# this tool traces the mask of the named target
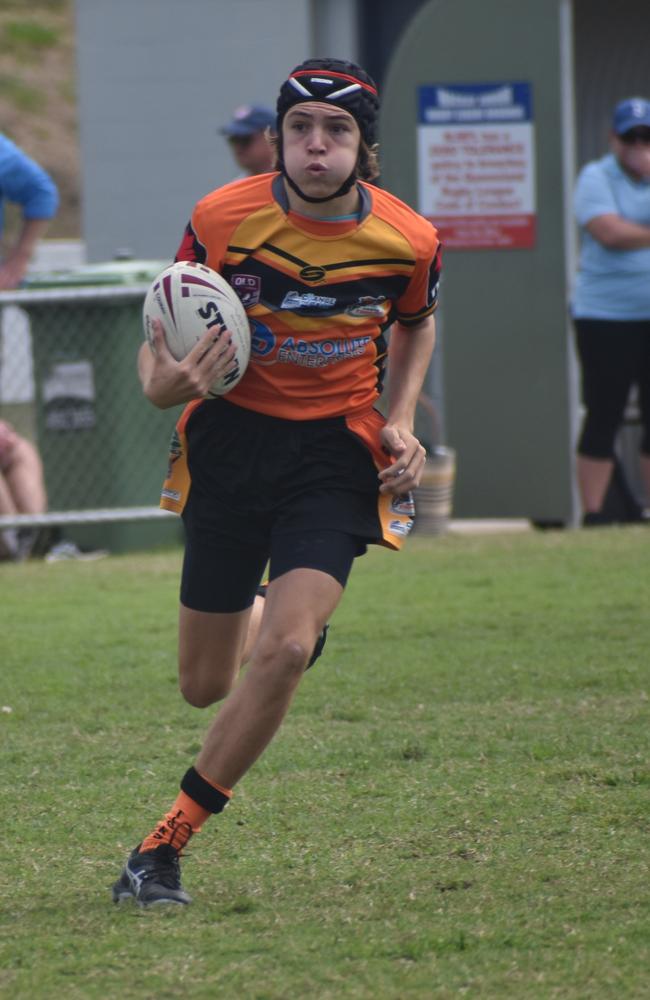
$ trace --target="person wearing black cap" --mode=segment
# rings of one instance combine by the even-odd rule
[[[225,698],[194,765],[185,772],[175,804],[131,854],[113,890],[114,901],[134,899],[141,905],[190,902],[180,883],[179,857],[189,838],[229,803],[233,788],[268,745],[281,724],[319,636],[341,598],[352,564],[372,543],[399,550],[414,521],[412,490],[419,482],[426,454],[413,432],[415,406],[434,346],[440,250],[435,228],[405,204],[369,182],[377,175],[378,88],[364,70],[348,62],[318,59],[300,64],[282,85],[277,105],[277,172],[226,184],[196,204],[177,259],[199,261],[219,271],[239,293],[251,320],[252,359],[241,381],[226,397],[203,399],[211,382],[232,364],[232,350],[224,339],[202,341],[182,363],[171,358],[159,325],[154,332],[155,355],[145,344],[138,359],[144,393],[159,408],[190,401],[178,424],[162,505],[183,514],[187,543],[181,585],[179,656],[180,685],[186,700],[200,708]],[[269,559],[269,584],[260,623],[251,614],[255,593]],[[391,372],[386,418],[376,408],[387,357]],[[240,664],[250,656],[247,672],[236,682]]]
[[[615,444],[632,387],[637,387],[643,433],[641,442],[640,467],[647,496],[650,500],[650,101],[637,96],[620,101],[613,113],[609,154],[584,166],[578,178],[574,198],[576,219],[581,228],[581,250],[572,303],[572,311],[581,370],[585,416],[577,447],[577,475],[585,526],[597,526],[616,519],[603,508],[615,467]],[[644,509],[632,499],[624,520],[649,520]]]
[[[260,105],[243,105],[234,110],[231,121],[219,129],[220,133],[226,137],[235,160],[245,175],[253,176],[274,170],[275,154],[268,138],[275,128],[276,114],[270,108]]]

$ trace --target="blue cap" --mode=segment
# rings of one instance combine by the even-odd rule
[[[644,98],[639,97],[635,97],[624,100],[617,105],[614,112],[612,130],[618,135],[622,135],[626,132],[638,126],[650,127],[650,101]]]
[[[228,137],[245,137],[263,131],[268,127],[275,130],[276,120],[276,114],[271,108],[261,105],[243,105],[234,110],[231,122],[219,128],[219,132]]]

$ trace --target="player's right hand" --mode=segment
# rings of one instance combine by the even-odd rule
[[[162,323],[155,319],[151,325],[150,340],[141,347],[138,363],[139,373],[145,395],[156,406],[163,409],[206,396],[212,384],[226,373],[233,365],[236,351],[227,330],[216,337],[212,331],[207,331],[182,361],[175,361],[166,343]]]

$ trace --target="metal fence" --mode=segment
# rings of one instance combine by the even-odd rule
[[[37,518],[0,516],[0,528],[50,524],[100,524],[177,519],[159,510],[157,504],[167,464],[167,447],[179,410],[158,411],[143,397],[136,370],[136,355],[142,340],[141,310],[147,284],[118,287],[91,287],[16,291],[0,293],[0,417],[36,444],[42,459],[49,506],[47,515]],[[127,543],[114,548],[133,547]]]

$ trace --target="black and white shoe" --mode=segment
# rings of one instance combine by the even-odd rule
[[[325,645],[329,628],[329,624],[326,624],[317,638],[312,654],[305,670],[308,670],[316,661],[322,653]],[[268,585],[268,583],[263,583],[258,586],[257,591],[257,595],[265,598]]]
[[[164,904],[175,904],[188,905],[193,899],[183,890],[180,880],[179,852],[169,844],[161,844],[152,851],[140,852],[139,847],[133,850],[119,878],[112,887],[113,902],[118,903],[133,899],[142,907]]]

